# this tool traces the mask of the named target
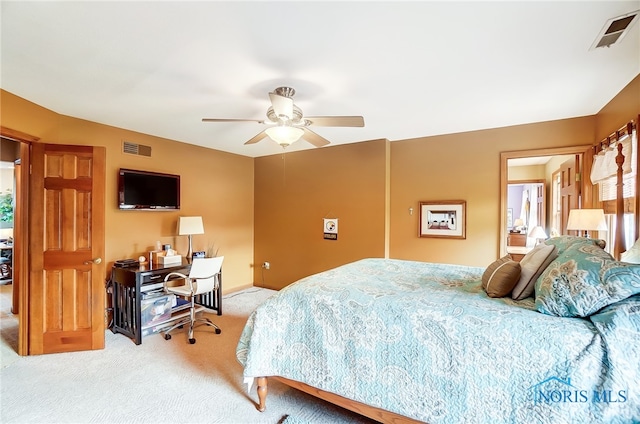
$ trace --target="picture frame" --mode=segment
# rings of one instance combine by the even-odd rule
[[[466,201],[462,200],[452,200],[448,201],[420,201],[419,237],[449,238],[458,239],[466,239]]]

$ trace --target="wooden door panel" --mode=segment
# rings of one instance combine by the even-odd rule
[[[575,209],[579,207],[580,191],[579,177],[580,173],[580,163],[577,156],[562,163],[560,167],[560,182],[561,210],[560,214],[561,218],[561,234],[568,234],[566,227],[567,227],[569,212],[571,209]]]
[[[102,258],[104,251],[104,149],[87,146],[34,145],[33,172],[34,187],[41,185],[42,189],[32,191],[34,210],[42,210],[42,225],[35,225],[31,248],[33,257],[30,310],[30,354],[62,352],[81,350],[100,349],[104,347],[104,292],[103,265],[93,262],[93,258]]]

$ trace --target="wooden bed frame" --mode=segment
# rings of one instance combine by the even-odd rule
[[[257,409],[262,413],[266,408],[266,400],[268,389],[268,377],[284,384],[312,395],[331,403],[382,423],[422,423],[420,421],[385,410],[361,403],[311,386],[304,383],[277,376],[265,377],[257,377],[257,391],[259,402]],[[624,250],[623,244],[624,232],[624,220],[625,204],[622,192],[623,171],[622,167],[625,159],[622,153],[622,145],[618,143],[618,153],[616,157],[617,171],[617,191],[615,203],[616,227],[616,241],[612,254],[618,261]],[[636,124],[632,121],[603,140],[593,146],[594,156],[603,149],[627,135],[631,135],[632,131],[636,128]],[[636,185],[637,191],[634,205],[626,205],[626,209],[633,209],[635,217],[635,240],[640,237],[640,192],[640,172],[636,176]],[[640,160],[640,153],[636,156]],[[640,166],[636,167],[640,171]]]
[[[358,402],[311,386],[304,383],[278,376],[271,376],[270,379],[276,380],[284,384],[319,398],[333,404],[377,421],[384,423],[423,423],[423,422],[395,413]],[[259,377],[257,380],[257,390],[259,401],[257,408],[260,412],[266,411],[266,400],[268,389],[267,377]]]
[[[606,202],[602,205],[606,213],[611,213],[616,215],[616,228],[615,243],[613,247],[612,255],[619,261],[621,254],[626,250],[623,244],[624,234],[624,220],[623,218],[625,211],[632,211],[635,216],[635,229],[634,240],[640,239],[640,192],[640,172],[636,174],[636,194],[634,203],[625,203],[623,196],[623,165],[626,158],[622,153],[622,144],[618,143],[617,146],[618,153],[616,157],[617,173],[616,199],[614,201]],[[594,151],[594,156],[600,152],[624,137],[630,136],[635,128],[637,132],[637,124],[631,121],[598,143],[593,147]],[[637,154],[635,158],[640,159],[640,154]],[[640,166],[635,167],[640,171]],[[640,115],[638,119],[640,122]]]

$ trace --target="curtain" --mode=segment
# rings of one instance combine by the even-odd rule
[[[616,162],[617,150],[617,143],[614,143],[595,156],[590,176],[592,184],[597,184],[605,182],[609,178],[615,178],[617,173],[617,166]],[[632,137],[626,136],[617,142],[623,144],[622,153],[625,158],[623,165],[623,175],[632,173],[634,160],[629,160],[635,157],[636,153],[632,146]],[[633,131],[633,137],[637,133]]]

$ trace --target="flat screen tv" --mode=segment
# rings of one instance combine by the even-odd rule
[[[145,171],[120,168],[118,178],[118,205],[119,209],[128,210],[175,210],[180,209],[180,176],[176,175]]]

